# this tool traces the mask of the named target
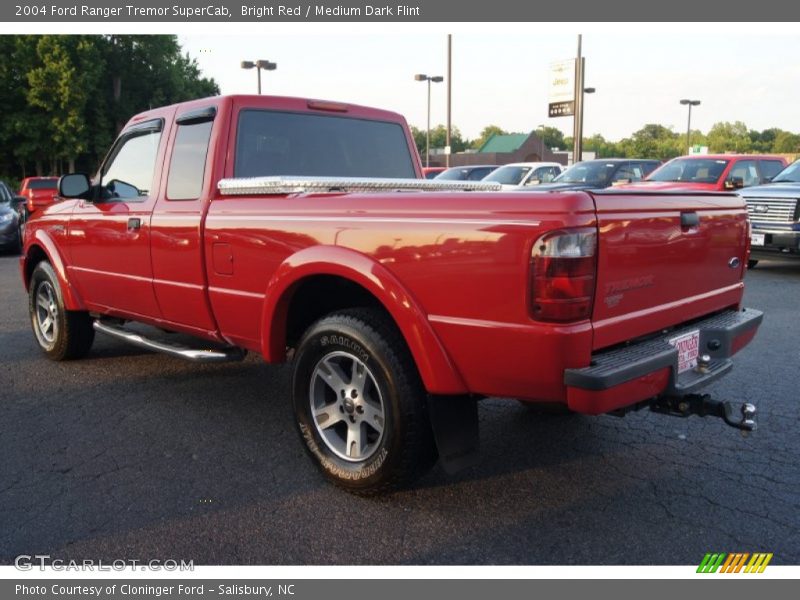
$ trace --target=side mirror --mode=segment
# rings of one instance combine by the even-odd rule
[[[725,189],[728,190],[740,189],[744,187],[744,182],[743,178],[739,177],[731,177],[725,181],[724,186]]]
[[[77,198],[84,197],[91,190],[91,183],[88,176],[83,173],[75,173],[62,176],[59,181],[58,186],[58,195],[64,198]]]

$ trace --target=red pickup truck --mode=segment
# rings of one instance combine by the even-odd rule
[[[581,414],[621,413],[640,406],[680,416],[713,414],[742,429],[753,429],[754,407],[720,402],[693,392],[731,369],[731,356],[750,341],[762,319],[761,312],[741,307],[749,238],[745,201],[734,195],[595,192],[536,193],[495,191],[497,183],[423,181],[421,165],[405,119],[391,112],[325,101],[261,96],[213,97],[149,111],[130,119],[92,181],[83,173],[63,176],[58,187],[61,200],[29,223],[21,265],[35,338],[46,355],[58,361],[87,355],[96,331],[151,349],[197,361],[239,360],[248,351],[261,354],[268,363],[293,362],[292,403],[302,443],[328,478],[352,492],[371,495],[410,483],[440,458],[448,470],[469,463],[477,445],[477,398],[489,396],[515,398],[530,403],[556,403]],[[130,328],[131,322],[192,336],[199,341],[190,348]]]

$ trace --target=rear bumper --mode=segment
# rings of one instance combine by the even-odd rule
[[[672,331],[665,335],[593,355],[591,365],[585,368],[564,370],[564,382],[567,387],[567,404],[572,411],[588,414],[600,414],[622,408],[662,394],[683,395],[697,390],[725,374],[733,367],[731,357],[752,339],[763,318],[763,312],[752,309],[726,311]],[[678,352],[667,340],[699,329],[699,353],[709,355],[712,359],[704,371],[691,370],[678,374]]]

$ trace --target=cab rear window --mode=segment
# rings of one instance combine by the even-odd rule
[[[239,113],[234,170],[235,177],[290,175],[399,178],[415,178],[416,174],[404,129],[396,123],[327,115],[259,110],[244,110]]]

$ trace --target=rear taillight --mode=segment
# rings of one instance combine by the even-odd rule
[[[591,227],[550,232],[537,240],[533,247],[531,255],[531,292],[530,307],[533,318],[540,321],[569,322],[590,318],[594,297],[596,268],[597,230]]]

